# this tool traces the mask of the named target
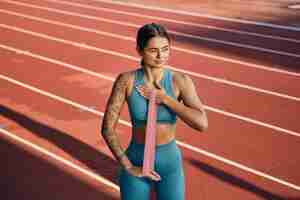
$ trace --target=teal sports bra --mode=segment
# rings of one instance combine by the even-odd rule
[[[148,100],[143,97],[140,95],[135,87],[133,87],[130,95],[128,98],[128,109],[130,114],[131,120],[133,127],[140,127],[145,126],[147,121],[148,105]],[[167,123],[172,124],[176,123],[176,113],[163,104],[159,104],[158,106],[157,104],[157,123]],[[167,95],[175,99],[177,99],[176,98],[173,92],[172,85],[172,75],[170,70],[165,68],[163,72],[163,77],[160,82],[161,85],[164,89]],[[134,71],[134,86],[143,85],[144,83],[144,70],[142,67]]]

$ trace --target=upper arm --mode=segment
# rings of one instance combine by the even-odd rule
[[[110,96],[107,103],[102,124],[102,133],[109,129],[114,129],[119,119],[120,113],[126,100],[127,91],[130,74],[128,73],[121,73],[116,79],[114,82]]]
[[[184,74],[179,74],[181,75],[177,75],[177,82],[176,80],[179,90],[179,99],[183,101],[184,104],[189,107],[192,108],[196,109],[200,111],[203,111],[204,109],[203,105],[197,93],[197,91],[195,85],[193,81],[188,75]]]

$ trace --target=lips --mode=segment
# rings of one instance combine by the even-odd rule
[[[162,60],[155,60],[155,63],[160,64],[164,63],[166,61]]]

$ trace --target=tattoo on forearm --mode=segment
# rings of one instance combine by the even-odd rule
[[[103,135],[105,140],[108,145],[108,146],[113,154],[117,160],[120,160],[124,154],[124,150],[122,149],[119,141],[116,135],[116,133],[110,133],[106,132],[105,134],[105,131]]]
[[[120,74],[114,83],[111,94],[108,101],[102,124],[102,129],[101,131],[104,138],[108,146],[112,152],[116,159],[120,160],[123,155],[124,155],[124,151],[121,146],[119,140],[118,140],[116,132],[114,131],[119,119],[119,116],[126,97],[126,90],[128,79],[128,74]]]

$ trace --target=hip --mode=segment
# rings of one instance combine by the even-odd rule
[[[155,153],[155,161],[154,165],[155,171],[156,171],[160,174],[164,174],[178,170],[182,168],[182,158],[181,151],[177,144],[175,139],[174,139],[169,142],[165,144],[157,145],[156,144]],[[143,144],[138,143],[133,139],[132,139],[127,149],[126,150],[126,154],[128,158],[132,163],[133,165],[137,166],[141,166],[143,165],[145,145]]]

